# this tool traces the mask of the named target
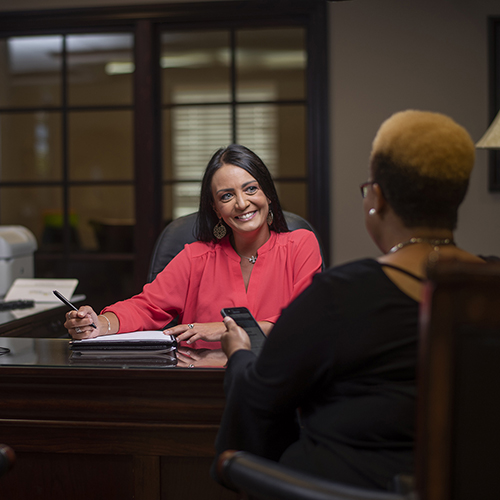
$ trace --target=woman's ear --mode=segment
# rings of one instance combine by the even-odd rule
[[[387,202],[379,185],[380,184],[374,183],[372,187],[372,189],[374,197],[374,207],[376,211],[378,214],[382,214],[386,208],[387,204]]]

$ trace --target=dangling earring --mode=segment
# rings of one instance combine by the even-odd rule
[[[269,207],[269,210],[267,218],[267,223],[270,227],[272,225],[274,218],[274,216],[271,207]]]
[[[376,214],[376,210],[375,208],[371,208],[368,213],[370,214],[368,215],[372,215]]]
[[[225,226],[222,222],[222,218],[219,218],[219,220],[215,227],[213,229],[213,233],[216,238],[220,240],[221,239],[227,234],[227,231]]]

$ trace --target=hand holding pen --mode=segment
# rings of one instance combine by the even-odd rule
[[[78,308],[59,292],[55,289],[53,292],[56,297],[73,310],[77,312],[76,316],[69,311],[66,315],[66,320],[64,326],[73,338],[91,338],[100,335],[94,319],[93,321],[93,315],[97,320],[97,315],[90,306],[84,306]],[[77,336],[73,335],[73,330]],[[80,316],[83,311],[84,315]]]

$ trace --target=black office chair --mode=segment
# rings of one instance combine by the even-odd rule
[[[196,241],[196,224],[197,212],[178,218],[167,225],[158,238],[152,255],[148,277],[148,282],[153,281],[158,273],[162,271],[165,267],[184,247],[184,245]],[[323,258],[322,246],[318,235],[310,223],[303,218],[293,213],[284,211],[284,215],[289,229],[292,231],[298,229],[307,229],[313,232],[316,236],[318,240],[322,257]]]
[[[390,492],[377,491],[345,485],[316,477],[290,469],[276,462],[246,452],[229,450],[222,454],[218,462],[218,475],[225,485],[243,495],[242,498],[249,500],[410,500],[415,499],[413,492],[402,494]]]
[[[497,470],[500,459],[500,399],[497,394],[500,381],[500,264],[478,264],[444,261],[433,263],[430,267],[420,315],[420,339],[418,369],[416,464],[416,478],[402,475],[395,478],[394,493],[378,492],[349,487],[293,471],[279,464],[245,452],[230,451],[221,455],[218,464],[219,479],[230,488],[239,492],[248,500],[447,500],[496,500],[500,493],[500,477]]]

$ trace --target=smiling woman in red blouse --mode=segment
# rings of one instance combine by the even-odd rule
[[[232,145],[216,152],[209,162],[203,178],[197,224],[198,241],[188,245],[171,261],[152,283],[145,285],[141,294],[107,307],[98,316],[89,305],[68,313],[65,326],[73,338],[81,339],[122,332],[162,329],[173,319],[179,315],[180,324],[165,331],[188,343],[196,342],[195,347],[213,347],[226,329],[219,314],[222,307],[247,307],[265,332],[269,332],[284,308],[311,283],[313,275],[321,270],[322,260],[317,239],[311,231],[300,229],[290,232],[287,227],[272,178],[267,168],[257,155],[241,145]],[[98,328],[91,328],[92,321]]]

